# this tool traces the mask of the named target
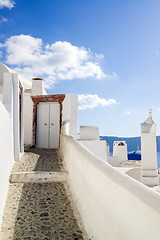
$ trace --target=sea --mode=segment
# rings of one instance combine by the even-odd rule
[[[157,158],[158,166],[160,169],[160,152],[157,152]]]
[[[110,150],[110,154],[112,157],[113,153],[113,142],[116,141],[126,141],[127,145],[128,152],[135,151],[136,151],[138,146],[139,146],[140,150],[141,148],[141,141],[140,137],[124,137],[108,136],[101,136],[100,138],[103,140],[107,140],[105,141],[109,144]],[[160,167],[160,136],[157,136],[157,162],[159,169]]]

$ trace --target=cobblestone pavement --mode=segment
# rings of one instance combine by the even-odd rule
[[[0,239],[3,240],[55,240],[79,240],[86,239],[82,231],[82,227],[78,218],[75,214],[73,208],[72,200],[70,199],[68,186],[66,182],[47,182],[43,183],[18,183],[10,184],[8,196],[5,209],[4,218],[3,218],[1,235]],[[34,157],[33,151],[25,154],[25,159],[28,153],[29,159],[27,165]],[[59,159],[58,167],[54,163],[54,169],[60,169],[62,166]],[[46,151],[47,154],[43,154],[40,149],[40,155],[42,158],[42,154],[46,159],[46,155],[50,155],[50,151]],[[42,165],[48,170],[49,165],[45,163],[41,160]],[[25,172],[26,168],[18,165],[13,169],[24,169]],[[27,169],[31,169],[36,168],[36,164],[32,164],[32,166]],[[37,150],[34,150],[36,158],[39,153]],[[57,159],[51,157],[51,161]],[[36,162],[35,158],[32,162]],[[54,152],[57,154],[57,151]]]
[[[48,149],[41,149],[31,148],[26,152],[25,152],[22,158],[18,161],[16,161],[14,166],[12,172],[21,172],[40,171],[63,171],[63,163],[58,150]]]

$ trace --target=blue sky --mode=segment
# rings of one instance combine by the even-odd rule
[[[101,135],[134,136],[140,135],[140,123],[144,121],[148,115],[148,109],[153,108],[153,118],[157,124],[157,134],[160,134],[160,52],[160,2],[155,0],[125,0],[121,1],[117,0],[83,0],[79,1],[71,0],[15,0],[14,2],[9,0],[0,0],[0,41],[1,61],[10,67],[21,73],[30,79],[36,76],[44,78],[45,85],[48,93],[74,93],[79,95],[80,106],[79,115],[79,125],[90,125],[99,126]]]

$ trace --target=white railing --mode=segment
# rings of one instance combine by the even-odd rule
[[[61,144],[60,149],[69,173],[69,183],[73,196],[86,227],[90,235],[91,239],[104,240],[141,240],[160,239],[160,194],[147,187],[126,175],[118,171],[107,163],[94,155],[82,145],[72,137],[61,135]]]

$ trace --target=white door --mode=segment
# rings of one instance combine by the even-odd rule
[[[60,108],[59,103],[56,103],[49,102],[45,103],[39,103],[37,111],[37,142],[36,146],[39,148],[53,148],[55,149],[59,147],[59,135],[60,115]]]

